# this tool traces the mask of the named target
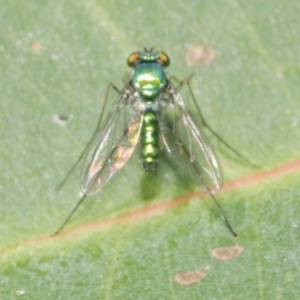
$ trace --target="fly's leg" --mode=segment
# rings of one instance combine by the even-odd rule
[[[205,190],[209,195],[215,204],[222,217],[225,224],[234,237],[238,237],[238,236],[231,225],[223,210],[221,206],[214,195],[212,193],[205,182],[201,173],[194,162],[190,159],[190,163],[191,163],[201,183]],[[166,126],[170,129],[174,136],[176,142],[183,150],[186,155],[190,158],[192,156],[191,155],[186,147],[180,138],[175,131],[174,127],[166,121]],[[162,137],[164,142],[164,144],[166,140],[164,136]],[[168,145],[166,143],[166,148],[169,149]]]
[[[69,221],[75,212],[85,199],[87,195],[88,194],[84,194],[77,203],[73,209],[65,220],[59,228],[52,234],[51,233],[51,237],[53,237],[57,235],[64,227]]]
[[[110,90],[112,87],[119,95],[121,92],[116,86],[111,83],[107,86],[104,102],[102,110],[98,121],[97,126],[92,136],[92,137],[76,161],[66,174],[62,181],[59,184],[56,188],[56,190],[58,190],[64,185],[76,168],[84,156],[87,150],[88,148],[89,150],[90,145],[101,126],[102,120],[107,103],[108,98]]]
[[[50,236],[52,237],[58,234],[65,226],[69,221],[79,207],[83,202],[88,194],[88,190],[79,200],[67,217],[58,230],[57,230]],[[116,144],[117,146],[114,147],[109,154],[103,164],[106,165],[109,161],[112,156],[119,148],[120,141],[121,141],[126,134],[128,134],[128,128],[126,128],[123,132],[122,136],[121,136]],[[98,175],[99,177],[101,173],[101,170]]]
[[[88,194],[86,192],[80,199],[69,214],[65,220],[59,228],[59,229],[54,232],[51,236],[52,237],[58,234],[65,226],[69,221],[79,207],[83,202]],[[111,156],[112,156],[114,152],[118,147],[114,147],[108,156],[104,163],[104,165],[108,162]],[[99,174],[100,175],[101,171]]]
[[[71,168],[67,173],[66,175],[60,183],[56,188],[56,190],[59,190],[66,182],[84,156],[87,150],[94,139],[95,136],[99,130],[101,126],[104,113],[106,107],[109,94],[111,88],[113,88],[119,95],[121,92],[116,86],[111,83],[107,86],[103,107],[97,125],[92,137],[85,148]],[[69,221],[75,212],[85,199],[87,195],[88,194],[84,194],[80,199],[75,206],[58,230],[57,230],[50,236],[54,236],[58,234],[64,227]]]

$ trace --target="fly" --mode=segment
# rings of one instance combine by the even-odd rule
[[[128,66],[134,69],[130,78],[121,91],[111,84],[106,91],[105,105],[108,97],[108,92],[111,87],[119,92],[118,99],[102,125],[102,111],[97,128],[85,154],[84,152],[63,181],[60,186],[64,183],[79,161],[85,155],[84,162],[80,178],[81,188],[84,194],[62,225],[54,234],[55,235],[60,232],[86,197],[99,192],[108,181],[125,165],[138,145],[140,145],[140,158],[143,168],[149,172],[154,171],[159,163],[162,151],[171,156],[181,167],[188,168],[192,175],[204,188],[215,203],[232,235],[237,236],[216,199],[214,194],[220,190],[223,182],[221,170],[216,156],[206,137],[190,115],[182,98],[178,91],[183,84],[187,84],[203,124],[237,155],[249,163],[254,165],[228,145],[205,121],[197,105],[188,80],[181,82],[176,88],[164,71],[169,66],[170,60],[167,54],[163,52],[157,52],[152,49],[144,49],[143,51],[131,53],[127,60]]]

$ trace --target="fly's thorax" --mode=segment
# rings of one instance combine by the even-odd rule
[[[146,63],[141,63],[135,67],[134,72],[132,76],[132,84],[135,89],[139,91],[142,99],[147,102],[151,102],[156,101],[157,96],[159,95],[162,89],[166,86],[167,82],[166,75],[163,66],[158,63],[154,62],[148,62]]]
[[[146,171],[154,171],[159,161],[160,148],[159,141],[159,130],[158,115],[156,111],[152,109],[146,109],[145,113],[144,111],[143,121],[140,138],[141,142],[141,157],[143,166]]]

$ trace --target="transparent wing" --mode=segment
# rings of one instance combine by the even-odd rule
[[[162,124],[162,139],[168,153],[177,156],[175,159],[179,164],[185,160],[189,163],[183,165],[188,166],[193,177],[197,177],[207,190],[208,189],[211,193],[216,193],[221,189],[223,181],[220,167],[216,156],[211,146],[203,133],[193,120],[186,107],[182,98],[171,83],[169,81],[164,97],[166,104],[162,106],[162,115],[165,118],[161,120]]]
[[[100,190],[104,184],[108,182],[116,172],[120,170],[128,160],[132,154],[139,139],[141,127],[141,116],[134,106],[139,99],[135,95],[132,86],[128,83],[124,88],[118,98],[116,103],[106,119],[103,125],[95,135],[86,156],[81,174],[81,185],[82,189],[85,194],[93,194]]]

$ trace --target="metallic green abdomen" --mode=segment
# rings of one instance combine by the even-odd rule
[[[146,171],[154,171],[159,161],[159,128],[157,112],[151,109],[147,109],[144,113],[144,117],[141,132],[141,148],[142,146],[141,156],[143,165]]]

